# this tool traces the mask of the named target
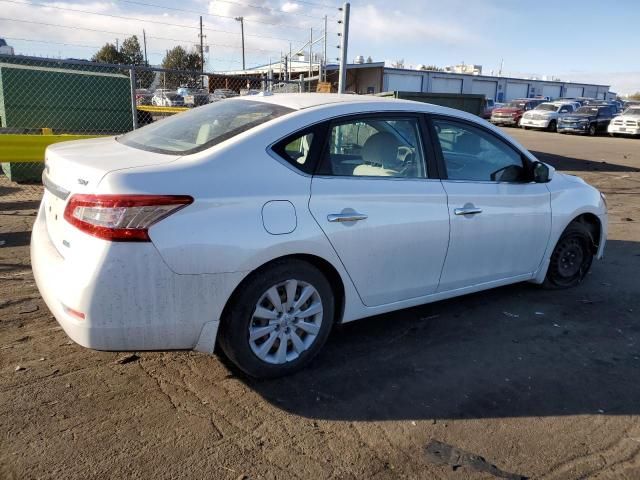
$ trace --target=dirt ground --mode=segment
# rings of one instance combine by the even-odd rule
[[[525,283],[360,321],[336,329],[319,358],[309,368],[292,377],[266,382],[244,380],[219,357],[190,352],[140,352],[126,363],[117,363],[124,355],[87,350],[71,342],[61,330],[38,295],[29,266],[29,232],[37,206],[37,198],[0,186],[0,309],[0,479],[178,478],[219,479],[232,478],[485,479],[499,473],[477,458],[454,450],[448,453],[464,465],[455,469],[424,450],[432,439],[481,456],[505,472],[538,479],[640,479],[640,211],[640,140],[578,137],[509,129],[524,145],[561,170],[577,173],[607,194],[611,225],[605,259],[596,263],[582,287],[565,291],[545,291]]]

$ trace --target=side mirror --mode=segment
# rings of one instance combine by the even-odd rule
[[[545,164],[541,162],[535,162],[533,166],[533,179],[535,183],[546,183],[550,181],[550,172],[549,167]]]

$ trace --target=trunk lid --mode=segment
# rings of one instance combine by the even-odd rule
[[[154,153],[129,147],[116,141],[114,137],[57,143],[47,148],[45,156],[45,169],[43,175],[45,190],[42,203],[48,232],[53,244],[64,258],[69,251],[71,237],[75,237],[75,228],[64,219],[64,211],[70,197],[75,193],[97,193],[97,187],[102,178],[108,173],[113,171],[169,163],[177,160],[181,156]]]

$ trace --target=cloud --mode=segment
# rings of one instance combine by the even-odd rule
[[[299,11],[301,7],[300,6],[299,4],[291,2],[286,2],[281,6],[281,10],[284,12],[290,13]]]
[[[136,7],[123,3],[106,1],[78,2],[38,3],[42,6],[8,3],[2,6],[2,17],[16,20],[0,20],[2,36],[16,49],[17,54],[80,58],[89,58],[106,42],[114,43],[134,34],[142,41],[142,30],[146,30],[149,57],[152,64],[159,64],[165,51],[177,45],[181,45],[189,49],[198,44],[198,16],[157,8]],[[278,23],[281,17],[291,17],[277,10],[261,10],[223,2],[210,2],[199,5],[201,10],[208,8],[211,13],[227,16],[246,15],[245,29],[247,62],[248,66],[266,63],[271,58],[276,59],[281,51],[289,49],[289,41],[276,38],[293,38],[294,45],[308,36],[307,31],[286,29],[276,25],[259,24],[255,21]],[[240,25],[232,18],[204,16],[206,43],[210,45],[210,56],[214,70],[237,69],[241,63]],[[134,17],[139,20],[110,17],[50,8],[54,6],[126,17]],[[268,5],[264,0],[252,0],[251,5]],[[44,23],[63,25],[71,28],[42,25]]]
[[[475,34],[453,22],[428,20],[404,11],[382,9],[370,4],[363,8],[353,9],[353,14],[351,18],[351,27],[352,35],[360,41],[365,41],[374,45],[386,45],[393,44],[397,47],[419,43],[461,44],[477,42],[478,38]]]

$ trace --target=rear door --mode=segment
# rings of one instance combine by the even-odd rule
[[[312,179],[310,210],[340,258],[365,305],[376,306],[427,295],[436,291],[449,240],[449,220],[445,190],[435,174],[434,154],[423,136],[424,117],[403,114],[395,115],[374,113],[337,120],[330,124],[318,172]]]
[[[530,182],[530,168],[519,151],[491,131],[477,124],[443,116],[432,118],[436,148],[445,170],[443,185],[447,193],[451,227],[450,243],[438,291],[452,290],[489,282],[509,279],[532,274],[539,266],[546,248],[551,228],[550,192],[545,184]]]

